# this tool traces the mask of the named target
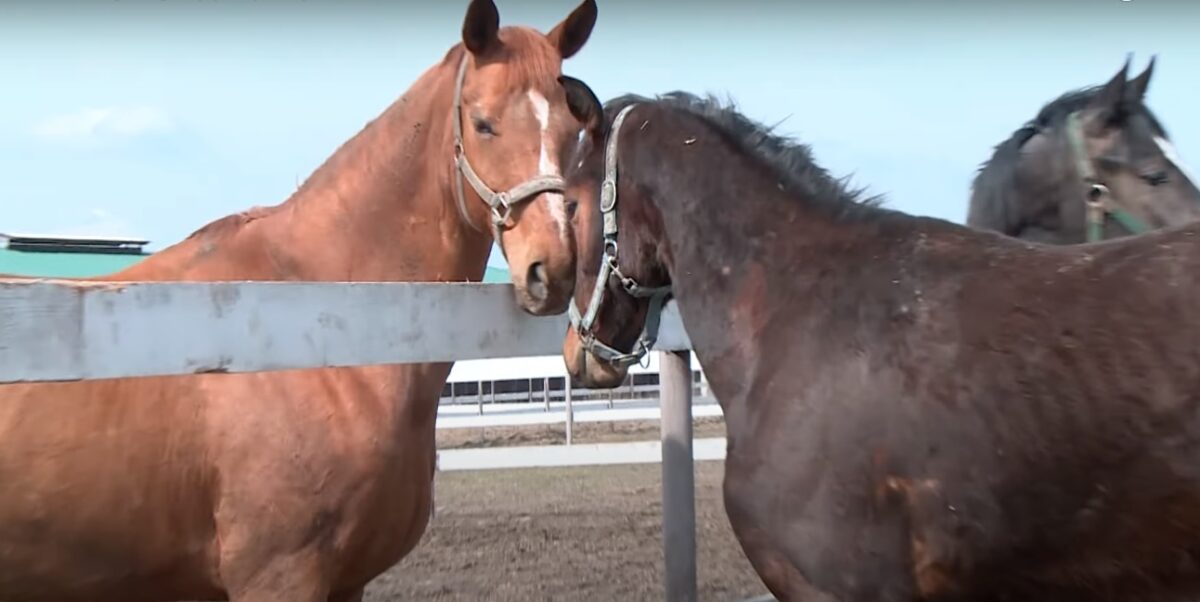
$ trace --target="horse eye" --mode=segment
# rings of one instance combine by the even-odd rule
[[[494,136],[495,132],[492,123],[485,119],[476,118],[474,121],[475,130],[480,134],[486,136]]]
[[[574,198],[569,198],[565,204],[566,212],[568,219],[573,219],[576,213],[578,205],[578,201]]]
[[[1165,184],[1170,180],[1166,172],[1161,170],[1159,171],[1155,171],[1141,174],[1142,179],[1152,186],[1159,186]]]

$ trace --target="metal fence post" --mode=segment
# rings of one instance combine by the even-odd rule
[[[666,600],[673,602],[694,602],[697,598],[696,542],[694,487],[692,402],[692,387],[689,351],[678,352],[660,352],[661,430],[662,458],[662,513]]]
[[[565,436],[567,445],[571,445],[573,436],[573,404],[571,386],[571,378],[569,374],[564,377],[565,422]]]

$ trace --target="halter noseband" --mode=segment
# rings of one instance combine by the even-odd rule
[[[580,337],[584,348],[599,359],[620,367],[629,366],[640,362],[656,342],[662,309],[671,294],[671,287],[644,287],[622,273],[618,264],[617,165],[617,150],[620,129],[630,111],[638,105],[634,103],[624,107],[614,120],[605,149],[605,174],[600,193],[600,206],[603,223],[603,254],[598,275],[586,313],[581,315],[573,295],[569,308],[570,322]],[[609,279],[616,277],[625,292],[635,298],[650,298],[650,304],[644,328],[632,351],[622,352],[598,340],[592,328],[604,299]]]
[[[512,206],[527,201],[544,192],[565,192],[566,182],[561,176],[549,174],[538,175],[505,191],[497,192],[488,187],[474,170],[466,156],[463,139],[462,110],[462,92],[470,55],[465,52],[458,71],[454,92],[453,109],[454,158],[456,169],[455,196],[459,211],[464,220],[478,231],[467,210],[463,188],[464,177],[483,201],[490,207],[493,230],[498,242],[498,231],[508,223]]]
[[[1143,222],[1114,204],[1109,188],[1097,177],[1091,159],[1087,153],[1079,111],[1068,114],[1066,125],[1066,133],[1079,175],[1087,187],[1085,198],[1086,212],[1086,242],[1096,242],[1103,239],[1103,228],[1105,219],[1109,214],[1134,235],[1151,230]]]

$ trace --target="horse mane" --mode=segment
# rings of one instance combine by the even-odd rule
[[[606,119],[609,123],[624,106],[633,103],[653,104],[669,110],[683,111],[700,119],[709,125],[728,141],[747,154],[757,158],[777,173],[785,187],[821,207],[831,209],[835,217],[858,217],[881,214],[877,207],[885,200],[882,195],[864,196],[866,188],[850,188],[849,183],[850,176],[835,178],[826,170],[817,164],[810,147],[794,139],[774,132],[775,126],[767,126],[748,117],[738,111],[732,98],[723,102],[710,94],[701,97],[684,91],[673,91],[650,99],[633,94],[629,94],[612,99],[605,105]]]
[[[971,185],[971,212],[975,214],[972,221],[984,227],[997,228],[1007,234],[1015,234],[1022,200],[1011,185],[1020,160],[1023,147],[1032,137],[1043,131],[1060,130],[1071,113],[1085,108],[1104,87],[1097,85],[1066,92],[1042,106],[1035,117],[1018,128],[1007,138],[994,147],[992,156],[981,164]],[[1145,117],[1156,134],[1166,138],[1165,129],[1155,116],[1143,102],[1137,102],[1129,105],[1125,110]]]

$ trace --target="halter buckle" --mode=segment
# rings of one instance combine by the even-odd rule
[[[609,179],[605,179],[601,187],[601,212],[606,213],[611,212],[615,206],[616,200],[616,187],[614,182]]]
[[[1110,191],[1104,184],[1098,183],[1091,183],[1088,193],[1088,201],[1097,204],[1101,203],[1101,198],[1109,195]]]
[[[603,251],[606,261],[610,262],[610,265],[614,266],[618,251],[618,241],[614,238],[606,238],[604,241]]]
[[[634,279],[618,273],[622,286],[629,295],[638,298],[645,296],[641,294],[642,288]]]
[[[644,369],[648,369],[650,364],[649,355],[651,350],[648,343],[642,339],[641,344],[641,351],[637,362],[640,367]],[[645,358],[645,363],[641,362]]]

